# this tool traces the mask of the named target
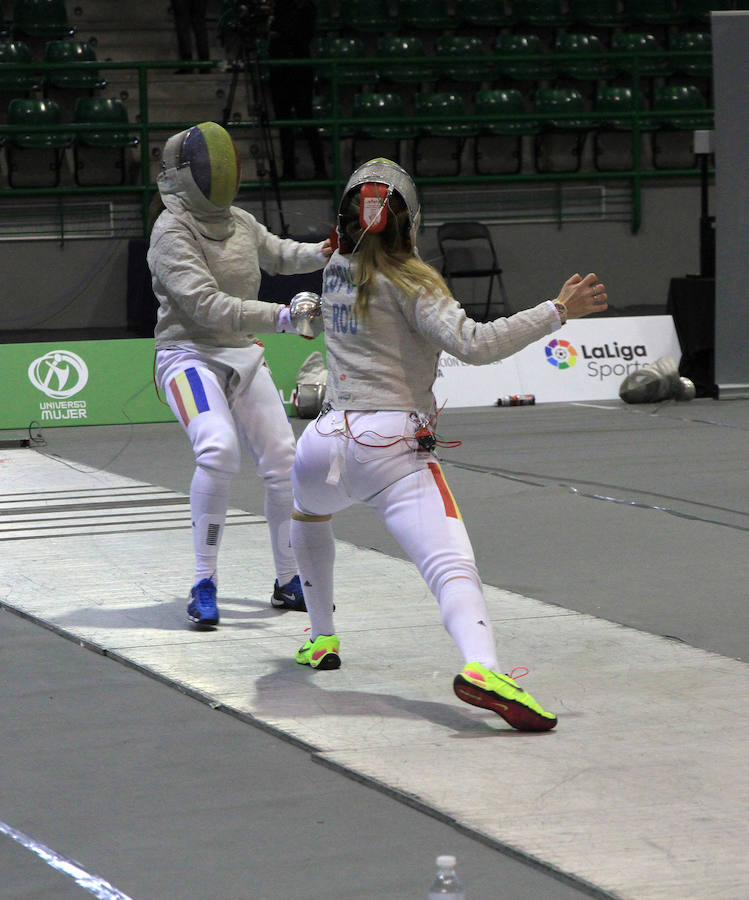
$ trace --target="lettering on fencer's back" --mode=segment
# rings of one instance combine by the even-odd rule
[[[351,295],[354,291],[355,287],[350,267],[336,264],[326,266],[324,274],[324,283],[323,287],[324,293],[329,294],[336,292],[343,291]]]
[[[358,322],[354,307],[354,297],[355,289],[350,266],[335,265],[330,265],[325,269],[323,291],[324,295],[328,298],[332,312],[332,322],[326,324],[332,331],[342,334],[355,334],[358,329]],[[352,299],[348,302],[340,303],[330,301],[335,294],[346,295]]]
[[[341,304],[331,303],[332,315],[332,331],[343,334],[355,334],[358,330],[358,322],[353,303],[349,304]]]

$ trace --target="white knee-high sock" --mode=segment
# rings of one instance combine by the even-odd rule
[[[290,521],[292,510],[292,490],[288,481],[281,484],[267,484],[264,509],[270,534],[271,546],[277,578],[281,586],[285,585],[297,572],[297,562],[290,543]]]
[[[331,521],[303,521],[292,519],[290,528],[291,544],[296,556],[311,626],[310,636],[313,641],[321,634],[334,634],[333,609],[333,574],[335,554],[335,541]]]
[[[216,577],[218,554],[228,507],[231,476],[225,473],[197,466],[191,483],[190,498],[196,568],[195,583],[205,578]]]
[[[466,662],[473,661],[479,662],[493,671],[498,671],[498,665],[495,640],[482,588],[471,579],[463,577],[456,577],[445,582],[439,591],[438,599],[443,624],[457,645]]]

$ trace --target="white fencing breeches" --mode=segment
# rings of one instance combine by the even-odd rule
[[[189,351],[171,350],[158,352],[159,379],[169,404],[192,444],[196,464],[201,473],[191,497],[193,526],[203,525],[195,540],[196,554],[212,546],[217,556],[228,504],[227,478],[240,472],[242,451],[252,459],[265,486],[264,512],[268,522],[276,575],[282,585],[297,572],[296,560],[290,546],[289,527],[292,504],[290,474],[295,448],[294,436],[279,395],[266,366],[260,365],[249,382],[236,392],[228,388],[231,370],[203,355]],[[218,497],[223,494],[227,499],[222,511]],[[201,497],[207,498],[208,509],[201,509]]]
[[[330,515],[360,501],[371,507],[414,563],[439,602],[443,622],[467,661],[478,661],[496,670],[496,647],[471,544],[459,510],[437,461],[427,452],[415,450],[412,436],[418,424],[406,412],[349,413],[347,427],[341,412],[331,411],[307,427],[299,442],[292,475],[295,507],[302,513],[315,516]],[[306,553],[306,542],[321,539],[321,531],[314,532],[315,522],[294,521],[292,539],[305,585],[305,594],[314,638],[318,619],[320,627],[330,627],[332,604],[332,582],[315,570],[315,555]],[[318,592],[314,589],[317,582],[331,587]]]

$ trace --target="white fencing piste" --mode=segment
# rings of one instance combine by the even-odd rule
[[[504,666],[529,665],[528,689],[560,719],[556,730],[543,734],[518,734],[497,717],[458,701],[450,684],[463,662],[440,624],[438,607],[411,564],[338,542],[336,624],[341,641],[342,669],[318,672],[294,663],[294,651],[305,639],[306,616],[269,607],[274,575],[264,518],[232,509],[222,545],[219,593],[221,627],[205,634],[189,630],[184,613],[193,570],[189,509],[186,496],[23,449],[0,452],[0,601],[186,690],[216,707],[230,708],[293,737],[328,761],[441,814],[490,839],[624,898],[717,898],[743,900],[749,895],[749,766],[749,667],[745,663],[487,586],[486,591]]]

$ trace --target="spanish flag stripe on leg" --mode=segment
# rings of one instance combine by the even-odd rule
[[[451,518],[462,519],[460,511],[438,463],[434,462],[428,462],[427,464],[432,474],[444,504],[446,516]]]
[[[186,428],[190,420],[184,406],[181,395],[177,387],[177,379],[174,378],[170,381],[169,386],[178,409],[183,423]]]

